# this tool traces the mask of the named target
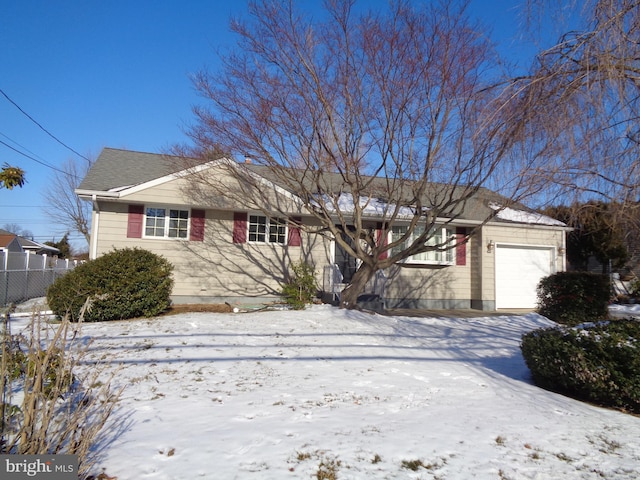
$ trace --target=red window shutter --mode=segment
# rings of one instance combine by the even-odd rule
[[[247,233],[247,212],[234,212],[233,237],[233,243],[239,244],[246,243]]]
[[[465,266],[466,264],[466,259],[467,245],[464,241],[466,234],[466,229],[459,226],[456,230],[456,244],[457,242],[456,251],[456,265]]]
[[[192,241],[204,241],[205,219],[205,210],[200,210],[192,209],[191,214],[190,239]]]
[[[130,238],[142,238],[143,225],[144,219],[144,205],[136,205],[130,204],[128,207],[128,214],[127,237]]]
[[[288,232],[288,246],[301,246],[302,240],[301,235],[301,231],[299,225],[301,225],[302,221],[301,217],[292,217],[290,220]]]
[[[383,234],[383,224],[379,222],[378,224],[377,222],[376,233],[377,241],[379,245],[386,245],[388,241],[387,237],[381,238]],[[379,258],[380,259],[386,259],[388,256],[388,250],[384,250],[386,251],[380,253]]]

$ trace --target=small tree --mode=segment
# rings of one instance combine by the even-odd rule
[[[303,262],[295,263],[291,266],[291,275],[289,280],[283,287],[282,294],[286,302],[291,305],[294,309],[303,309],[305,305],[311,303],[317,295],[318,289],[315,273],[313,266]]]
[[[629,257],[628,242],[627,234],[628,224],[620,214],[622,206],[618,204],[593,201],[585,203],[579,203],[568,206],[551,207],[545,210],[545,214],[562,221],[575,229],[567,234],[567,258],[574,269],[581,270],[587,270],[589,259],[593,256],[602,266],[602,273],[608,273],[609,262],[613,268],[622,268]]]
[[[57,242],[50,241],[45,243],[45,245],[51,246],[59,250],[58,256],[63,259],[67,258],[71,258],[72,255],[71,246],[68,240],[68,232]]]

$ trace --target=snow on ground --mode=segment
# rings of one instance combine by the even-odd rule
[[[640,304],[615,304],[609,306],[609,312],[612,317],[633,318],[640,318]]]
[[[121,430],[98,462],[107,474],[120,479],[322,479],[318,469],[335,470],[337,479],[635,479],[640,477],[640,417],[593,406],[534,387],[519,349],[521,334],[553,323],[537,314],[467,319],[390,317],[344,310],[322,305],[302,311],[259,312],[235,314],[192,313],[148,319],[82,325],[82,340],[93,339],[90,357],[108,368],[121,366],[116,382],[125,386],[118,413]]]

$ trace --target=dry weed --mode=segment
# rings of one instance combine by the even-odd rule
[[[29,327],[25,333],[17,335],[11,334],[9,317],[5,316],[2,334],[2,343],[0,420],[2,428],[0,440],[0,454],[76,454],[79,458],[79,478],[87,478],[99,454],[121,423],[108,421],[115,409],[121,392],[111,390],[111,381],[116,372],[106,375],[106,369],[94,364],[91,368],[79,368],[90,346],[82,342],[80,334],[81,322],[73,324],[66,318],[55,324],[48,323],[37,311],[33,313]]]

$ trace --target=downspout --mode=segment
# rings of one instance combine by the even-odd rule
[[[563,230],[562,241],[562,245],[564,253],[562,257],[562,271],[566,273],[567,267],[567,244],[566,240],[567,236],[567,232]]]
[[[94,259],[97,258],[97,250],[98,232],[100,213],[99,207],[96,194],[92,194],[92,203],[93,207],[92,216],[93,214],[92,223],[92,231],[90,239],[90,259]]]

